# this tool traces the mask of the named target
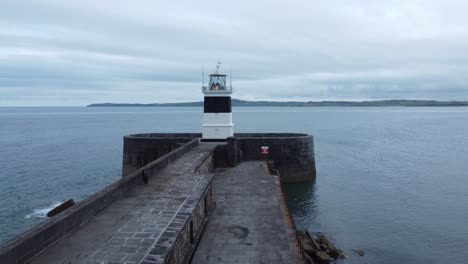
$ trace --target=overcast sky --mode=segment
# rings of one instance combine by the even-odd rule
[[[339,0],[315,1],[260,1],[248,0],[226,1],[134,1],[122,0],[38,1],[0,0],[0,106],[72,106],[103,102],[141,103],[195,101],[201,100],[201,71],[204,64],[206,73],[214,71],[217,62],[221,61],[226,72],[232,64],[234,98],[253,100],[294,100],[305,101],[338,100],[413,99],[468,100],[468,1],[421,0],[383,1],[368,0],[361,1]]]

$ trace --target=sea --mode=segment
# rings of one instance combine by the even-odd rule
[[[313,134],[314,138],[317,172],[316,182],[306,184],[287,184],[286,189],[287,197],[298,229],[326,233],[336,245],[344,251],[347,257],[342,263],[468,263],[468,107],[234,107],[233,114],[235,132],[296,132]],[[121,178],[123,135],[153,132],[200,132],[203,110],[199,107],[104,107],[100,108],[78,107],[20,107],[0,108],[0,243],[4,243],[46,219],[46,212],[69,197],[78,201]],[[364,256],[357,255],[354,250],[363,250]]]

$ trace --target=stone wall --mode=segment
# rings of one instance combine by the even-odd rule
[[[225,144],[219,144],[221,145],[217,145],[214,151],[214,164],[216,168],[223,168],[228,167],[230,166],[227,159],[228,158],[227,153],[227,145]]]
[[[275,166],[279,170],[281,177],[281,181],[287,183],[296,182],[313,181],[316,177],[316,172],[314,151],[313,136],[305,134],[290,134],[283,133],[279,134],[235,134],[236,139],[237,157],[239,161],[268,159],[273,161]],[[262,146],[269,146],[269,154],[262,157],[261,150]]]
[[[215,168],[215,162],[214,153],[212,153],[203,163],[198,166],[195,170],[196,173],[210,173],[214,172]]]
[[[191,258],[194,253],[203,232],[204,228],[213,209],[212,189],[211,182],[207,189],[197,198],[201,199],[194,199],[193,203],[195,207],[193,211],[182,209],[171,222],[168,229],[162,233],[160,239],[141,263],[151,263],[184,264],[189,263]]]
[[[103,189],[89,197],[79,202],[74,206],[25,232],[13,240],[2,245],[0,249],[0,263],[24,263],[65,235],[75,230],[82,224],[101,211],[110,204],[121,197],[136,185],[143,184],[145,176],[149,175],[167,166],[168,163],[178,158],[191,149],[198,145],[198,140],[194,139],[172,151],[166,154]]]
[[[234,136],[227,139],[227,143],[221,143],[215,150],[215,155],[214,159],[215,167],[231,167],[242,161],[267,159],[273,161],[275,166],[279,171],[281,175],[281,180],[286,183],[296,182],[313,181],[316,177],[316,173],[313,136],[311,135],[296,133],[235,133]],[[142,134],[127,136],[124,140],[124,157],[123,174],[136,169],[140,166],[182,142],[201,137],[201,133],[155,133],[153,134]],[[261,146],[269,146],[269,152],[268,156],[262,156],[261,151]]]
[[[141,263],[156,263],[179,264],[186,264],[190,263],[191,258],[194,253],[203,233],[203,231],[213,210],[214,206],[211,178],[210,176],[206,188],[195,190],[196,193],[190,197],[174,218],[169,224],[167,229],[163,232],[153,248]],[[212,175],[214,167],[214,155],[212,153],[191,173],[196,174],[202,173]]]
[[[157,137],[152,134],[138,134],[124,137],[122,172],[122,177],[129,174],[158,158],[174,150],[195,138],[193,134],[157,134]]]

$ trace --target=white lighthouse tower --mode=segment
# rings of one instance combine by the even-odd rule
[[[219,68],[221,63],[218,63],[215,73],[209,74],[209,82],[207,87],[203,82],[202,90],[204,94],[204,111],[202,131],[202,141],[226,141],[227,137],[233,136],[232,109],[231,101],[232,89],[232,82],[228,87],[227,80],[227,75],[220,72]]]

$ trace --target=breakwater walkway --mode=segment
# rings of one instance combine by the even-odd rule
[[[278,177],[268,173],[265,162],[258,161],[242,162],[234,168],[224,169],[217,169],[213,181],[213,198],[216,202],[216,206],[203,235],[192,262],[193,264],[216,263],[299,263],[292,227],[287,222],[285,215],[285,206]]]
[[[142,163],[119,180],[30,230],[8,243],[0,246],[0,264],[21,263],[45,264],[64,263],[108,264],[205,263],[299,263],[299,256],[295,241],[295,237],[287,211],[278,176],[269,174],[266,161],[246,159],[232,167],[225,166],[231,148],[215,143],[200,142],[196,139],[189,139],[182,142],[175,140],[155,143],[158,148],[141,149],[151,146],[150,142],[124,153],[124,162]],[[152,156],[160,146],[168,147],[160,155]],[[245,147],[241,154],[247,156],[248,152]],[[146,156],[149,162],[142,162]]]
[[[197,173],[196,169],[211,153],[216,145],[210,144],[201,144],[170,164],[156,175],[151,175],[147,185],[138,185],[126,195],[114,202],[75,232],[59,241],[34,258],[31,262],[35,264],[72,263],[85,263],[89,264],[114,263],[126,264],[135,263],[163,263],[164,259],[173,248],[177,236],[182,233],[185,224],[212,178],[213,173]],[[185,250],[183,247],[180,254],[171,254],[173,258],[191,258],[184,254]]]

